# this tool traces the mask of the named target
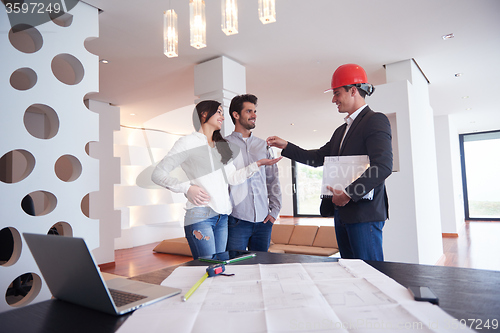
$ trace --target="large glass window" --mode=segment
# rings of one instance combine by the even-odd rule
[[[466,219],[477,220],[500,220],[500,174],[499,170],[500,162],[500,131],[465,134],[460,135],[464,195],[465,213]]]
[[[320,197],[322,180],[322,167],[315,168],[293,161],[292,164],[293,171],[292,176],[294,191],[293,201],[294,205],[294,216],[320,216],[319,209],[321,201]]]

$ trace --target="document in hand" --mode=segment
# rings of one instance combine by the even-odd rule
[[[327,189],[327,185],[328,185],[337,190],[343,191],[346,187],[360,177],[370,165],[369,157],[366,155],[359,155],[355,156],[329,156],[325,157],[323,168],[323,179],[321,191],[321,198],[332,198],[332,192]],[[373,189],[362,198],[364,199],[373,200]]]

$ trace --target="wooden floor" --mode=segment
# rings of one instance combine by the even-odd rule
[[[465,222],[464,228],[459,233],[459,238],[443,238],[443,250],[446,257],[442,265],[447,266],[473,268],[495,270],[500,270],[500,222],[482,221]]]
[[[458,237],[447,237],[443,238],[444,257],[439,264],[445,266],[461,267],[483,269],[500,270],[500,222],[472,222],[465,223]],[[191,260],[191,257],[156,253],[151,250],[159,243],[155,243],[128,249],[115,250],[115,265],[106,264],[100,267],[102,272],[128,277],[146,273],[170,266],[177,265]],[[283,224],[320,225],[333,225],[333,220],[322,218],[280,218],[277,222]]]

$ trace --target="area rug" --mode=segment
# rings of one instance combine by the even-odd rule
[[[130,278],[128,279],[139,281],[160,285],[162,281],[166,279],[176,268],[180,266],[181,265],[173,265],[175,266],[170,266],[162,269],[147,273],[139,275]]]

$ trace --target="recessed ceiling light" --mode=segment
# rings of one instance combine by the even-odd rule
[[[294,123],[289,124],[292,126],[294,126]]]
[[[462,99],[468,99],[470,97],[468,96],[463,96]]]
[[[466,108],[466,111],[468,111],[472,110],[472,108]]]
[[[460,77],[464,74],[462,73],[457,73],[453,76],[458,77]]]
[[[442,39],[445,40],[454,38],[454,34],[452,33],[444,35],[443,34]]]
[[[109,63],[109,61],[105,59],[101,59],[100,62],[100,63],[107,64]]]
[[[317,132],[316,128],[315,130],[314,128],[313,132]]]
[[[134,116],[135,116],[135,113],[132,113],[129,115]]]

